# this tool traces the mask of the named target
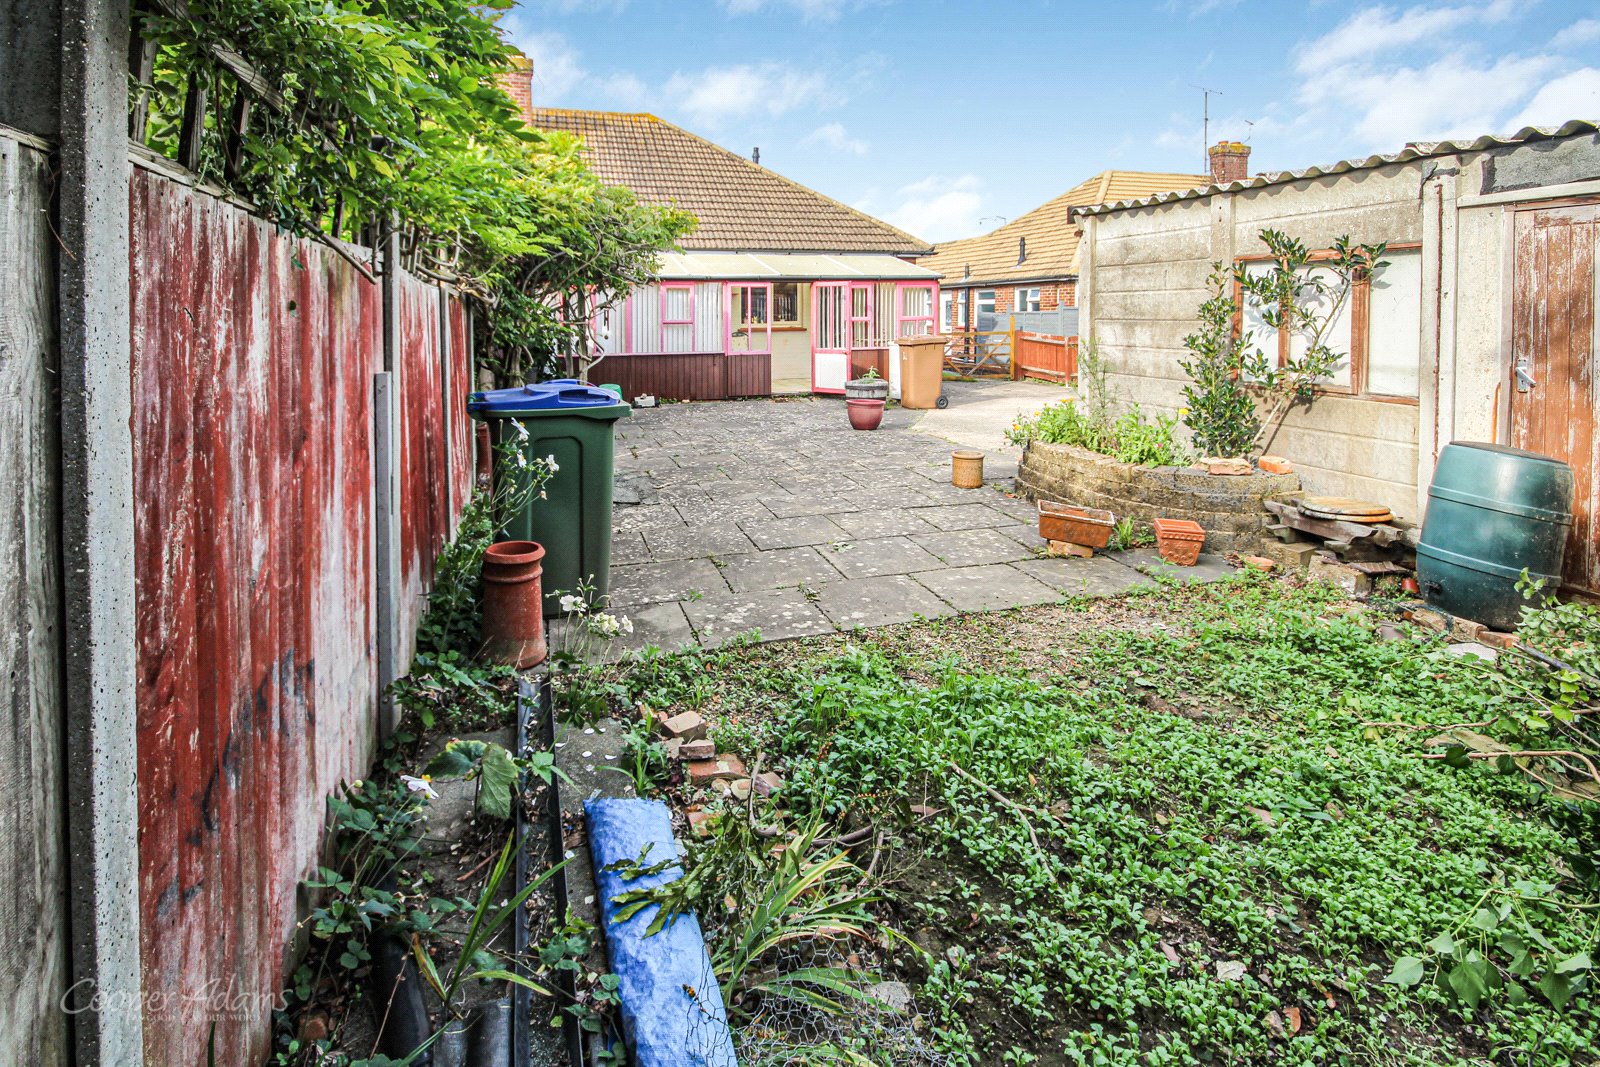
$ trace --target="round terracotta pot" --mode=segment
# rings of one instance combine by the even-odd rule
[[[849,398],[847,402],[848,415],[853,428],[857,430],[876,430],[881,423],[884,411],[885,401],[881,399],[867,399]]]
[[[506,541],[493,544],[485,550],[483,568],[482,624],[483,656],[491,661],[526,668],[542,663],[547,655],[542,599],[542,560],[546,550],[532,541]]]

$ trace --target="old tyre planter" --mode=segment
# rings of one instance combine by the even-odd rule
[[[508,664],[521,669],[536,665],[546,660],[547,650],[542,606],[542,561],[546,550],[532,541],[506,541],[493,544],[485,551],[483,569],[483,656],[493,662]]]
[[[882,422],[885,405],[884,399],[847,398],[848,415],[852,427],[857,430],[876,430]]]

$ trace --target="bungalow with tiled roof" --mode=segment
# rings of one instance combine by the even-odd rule
[[[888,376],[894,367],[888,353],[896,337],[934,332],[938,290],[934,272],[913,262],[930,244],[649,114],[532,108],[525,115],[533,127],[581,136],[586,160],[603,181],[630,189],[642,202],[679,207],[698,218],[697,228],[681,242],[681,251],[664,255],[658,281],[637,290],[595,324],[593,382],[619,385],[629,398],[644,393],[676,399],[714,399],[791,392],[841,393],[853,367],[871,363]]]
[[[993,329],[992,317],[1013,312],[1047,312],[1076,305],[1079,233],[1070,213],[1073,208],[1196,187],[1211,182],[1209,175],[1106,170],[988,234],[938,244],[930,255],[919,258],[918,263],[938,273],[941,287],[940,318],[944,330]]]

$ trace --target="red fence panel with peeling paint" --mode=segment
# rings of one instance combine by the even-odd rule
[[[448,305],[448,350],[451,355],[449,363],[451,391],[450,395],[452,475],[453,506],[458,514],[471,496],[474,476],[473,424],[465,412],[466,397],[473,388],[472,341],[466,303],[457,296],[451,294]]]
[[[324,828],[325,798],[339,782],[365,775],[375,748],[376,696],[373,530],[373,374],[382,367],[380,288],[327,247],[288,235],[232,205],[137,167],[130,183],[138,693],[140,900],[146,989],[160,996],[145,1007],[148,1062],[186,1067],[203,1065],[214,1019],[217,1063],[260,1063],[268,1049],[271,1001],[283,984],[286,954],[298,918],[297,884],[317,866]],[[444,471],[469,462],[432,431],[443,405],[438,383],[466,372],[441,370],[439,290],[416,283],[405,287],[410,314],[403,325],[406,438],[403,565],[417,604],[455,510]]]

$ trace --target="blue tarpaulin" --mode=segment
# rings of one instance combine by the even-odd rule
[[[654,935],[645,936],[660,907],[652,903],[621,922],[615,920],[620,907],[613,899],[623,893],[663,885],[683,876],[682,868],[676,862],[662,871],[625,880],[622,872],[605,869],[620,862],[638,861],[641,868],[679,859],[668,809],[657,800],[598,798],[587,801],[588,838],[602,904],[603,927],[613,973],[618,975],[623,1027],[635,1067],[738,1067],[723,1001],[712,972],[698,920],[692,912],[681,913]]]

